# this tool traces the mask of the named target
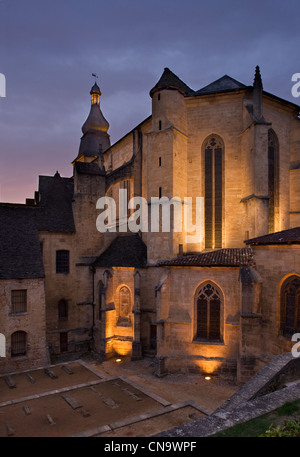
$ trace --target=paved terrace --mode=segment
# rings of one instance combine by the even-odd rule
[[[207,395],[208,387],[202,379],[195,375],[191,377],[182,375],[160,379],[156,378],[153,373],[153,362],[149,359],[135,363],[123,361],[123,365],[117,366],[114,361],[108,361],[101,364],[79,361],[55,365],[31,371],[16,373],[0,377],[0,437],[14,436],[19,437],[112,436],[152,436],[165,430],[188,423],[212,413],[212,409],[205,405],[201,405],[195,400],[199,394],[203,396]],[[213,406],[227,399],[236,387],[229,387],[223,391],[220,398],[216,394],[212,402]],[[166,393],[166,398],[160,395],[160,393]]]

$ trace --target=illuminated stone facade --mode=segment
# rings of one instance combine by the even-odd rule
[[[300,132],[299,107],[264,91],[258,66],[253,85],[247,86],[226,75],[213,83],[197,91],[192,90],[167,68],[151,92],[152,114],[111,147],[108,132],[109,126],[100,109],[100,90],[96,83],[91,90],[91,111],[83,126],[79,152],[73,163],[74,172],[72,178],[40,177],[39,191],[27,205],[44,215],[37,217],[36,227],[42,247],[45,299],[45,340],[51,360],[81,356],[83,352],[92,351],[100,357],[129,356],[134,360],[150,354],[157,357],[157,375],[178,370],[192,370],[214,375],[235,376],[243,383],[274,355],[290,350],[292,332],[300,331],[299,292],[296,279],[300,274],[299,246],[300,242],[300,191],[299,184],[300,156]],[[204,215],[203,224],[204,236],[188,238],[191,234],[183,223],[180,232],[173,229],[175,210],[170,212],[171,230],[154,232],[150,230],[133,233],[123,224],[138,208],[129,208],[123,218],[119,218],[120,190],[127,192],[126,205],[132,197],[142,197],[146,203],[139,221],[147,214],[149,229],[153,220],[151,197],[178,198],[183,216],[186,196],[193,199],[192,211],[193,221],[197,218],[196,198],[202,197]],[[105,196],[116,201],[116,220],[110,220],[110,231],[101,234],[95,223],[104,207],[99,208],[99,199]],[[286,293],[281,290],[288,278],[295,280]]]

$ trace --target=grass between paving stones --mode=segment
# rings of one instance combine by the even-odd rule
[[[215,437],[258,437],[265,434],[268,430],[272,430],[279,426],[281,430],[288,421],[297,421],[299,425],[300,417],[300,400],[292,402],[286,402],[283,406],[276,409],[270,413],[265,414],[259,417],[243,423],[234,426],[211,436]]]

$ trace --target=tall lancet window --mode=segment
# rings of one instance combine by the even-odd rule
[[[221,336],[222,331],[221,328],[222,293],[216,284],[208,282],[200,286],[195,296],[195,314],[196,318],[195,323],[195,339],[199,340],[216,341],[221,341],[222,337]]]
[[[122,286],[119,291],[119,318],[117,324],[117,325],[122,326],[130,326],[131,324],[130,315],[131,311],[130,296],[130,292],[128,287],[126,286]]]
[[[274,131],[271,128],[268,132],[268,184],[269,206],[269,233],[272,233],[276,231],[275,220],[276,222],[276,216],[279,208],[278,193],[279,180],[278,165],[279,145],[277,137]]]
[[[222,234],[223,204],[223,157],[224,147],[223,142],[217,135],[212,135],[204,141],[204,181],[205,203],[205,248],[222,248],[222,242],[223,238]]]

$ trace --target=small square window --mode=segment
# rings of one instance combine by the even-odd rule
[[[27,290],[12,290],[11,293],[11,312],[12,314],[21,313],[25,313],[27,310]]]

